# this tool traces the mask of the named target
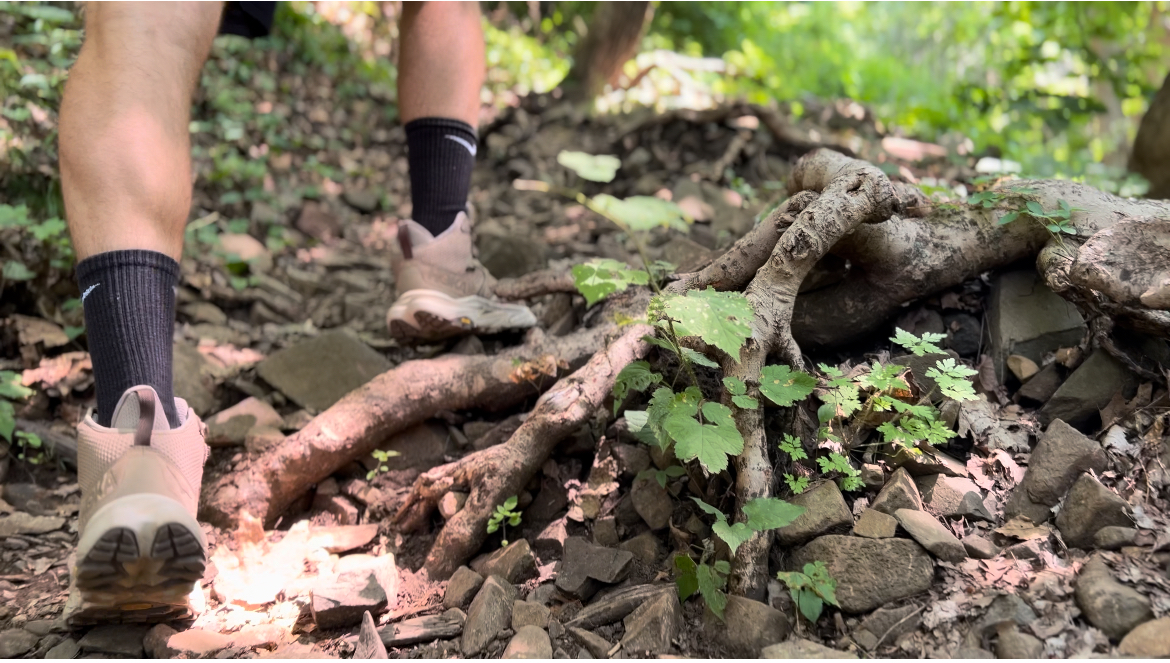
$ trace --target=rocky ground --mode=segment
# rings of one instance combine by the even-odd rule
[[[0,657],[490,657],[596,658],[675,654],[690,656],[1012,658],[1170,654],[1170,401],[1165,390],[1138,379],[1100,350],[1085,352],[1086,325],[1074,308],[1042,286],[1031,265],[1020,265],[908,305],[896,324],[909,331],[946,333],[946,350],[978,369],[979,400],[943,413],[961,435],[935,459],[864,454],[865,490],[843,494],[831,480],[787,498],[809,510],[778,533],[773,572],[823,560],[837,580],[840,609],[829,609],[815,625],[797,619],[788,590],[775,580],[760,601],[732,597],[721,622],[696,597],[680,605],[673,581],[673,555],[710,535],[711,520],[684,498],[690,478],[668,478],[662,486],[644,471],[669,467],[671,459],[633,440],[621,419],[586,428],[559,449],[519,498],[520,525],[495,534],[480,555],[445,583],[416,574],[431,542],[426,534],[397,534],[388,522],[416,476],[430,467],[506,440],[525,412],[450,412],[385,442],[386,460],[369,457],[311,488],[271,532],[248,518],[236,532],[207,528],[213,563],[194,597],[200,613],[192,625],[144,627],[115,625],[71,631],[62,622],[78,499],[73,428],[94,400],[88,356],[65,330],[80,323],[78,310],[60,306],[71,284],[32,282],[0,308],[0,369],[17,371],[35,395],[17,405],[18,429],[39,435],[43,448],[13,444],[0,462]],[[224,196],[213,177],[220,163],[204,144],[175,335],[176,389],[210,425],[208,478],[228,472],[246,456],[276,444],[356,387],[404,360],[445,353],[493,353],[520,340],[520,335],[472,338],[435,347],[403,348],[388,337],[383,317],[394,292],[386,252],[397,219],[409,216],[403,132],[367,107],[329,113],[311,100],[283,109],[289,123],[343,142],[343,149],[299,148],[270,161],[264,201]],[[972,184],[974,159],[944,147],[880,136],[863,110],[847,103],[814,108],[793,126],[774,112],[740,105],[703,113],[643,114],[590,119],[548,97],[529,97],[487,123],[473,200],[479,256],[499,278],[570,266],[594,256],[631,260],[630,240],[576,203],[513,187],[514,179],[571,183],[554,158],[563,148],[618,155],[623,165],[617,181],[589,192],[669,196],[697,220],[687,235],[663,231],[652,238],[652,254],[689,270],[725,249],[778,200],[791,162],[812,144],[830,142],[879,163],[894,177],[951,190]],[[558,292],[530,302],[546,334],[566,334],[590,319],[582,298]],[[849,369],[867,357],[914,366],[928,358],[895,356],[883,335],[855,348],[814,352],[814,359]],[[1169,366],[1165,341],[1134,339]],[[440,508],[446,518],[460,509],[462,495],[449,492]],[[322,166],[347,173],[342,184],[320,175]]]

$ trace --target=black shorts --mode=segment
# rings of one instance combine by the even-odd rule
[[[277,3],[273,1],[228,1],[225,7],[221,22],[219,33],[243,36],[249,38],[258,38],[266,36],[271,32]]]

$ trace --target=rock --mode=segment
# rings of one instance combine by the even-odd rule
[[[25,622],[24,629],[40,637],[46,636],[55,631],[60,623],[56,620],[42,619]]]
[[[378,193],[369,189],[353,190],[355,189],[346,189],[342,194],[342,200],[357,211],[365,213],[371,213],[377,210],[380,202]]]
[[[74,659],[80,652],[80,647],[76,641],[72,638],[68,638],[49,649],[45,655],[45,659]],[[1,651],[0,656],[5,655]],[[6,658],[11,658],[11,656],[5,656]]]
[[[724,613],[724,619],[720,620],[710,609],[704,611],[703,624],[709,638],[725,647],[735,656],[743,658],[757,658],[764,647],[784,639],[792,629],[787,617],[779,610],[758,601],[736,596],[728,596],[728,600]]]
[[[301,406],[314,411],[323,411],[350,392],[392,367],[386,358],[346,332],[338,330],[325,332],[314,338],[274,353],[257,365],[257,371],[260,377]]]
[[[1023,383],[1038,373],[1040,368],[1035,361],[1021,355],[1009,355],[1006,360],[1007,367],[1018,380]]]
[[[173,391],[175,396],[184,399],[193,410],[201,417],[206,416],[216,405],[216,399],[210,385],[211,367],[204,355],[195,348],[185,343],[177,342],[173,344]]]
[[[957,651],[953,658],[956,659],[994,659],[997,657],[991,652],[980,648],[972,647],[960,647]]]
[[[463,656],[476,656],[494,639],[499,631],[509,626],[517,591],[511,584],[499,576],[490,576],[486,580],[469,608],[460,645]]]
[[[998,659],[1037,659],[1042,658],[1044,647],[1043,642],[1033,636],[1020,632],[1015,625],[1006,625],[1000,629],[995,652]]]
[[[172,634],[167,640],[165,647],[171,654],[166,658],[204,658],[229,647],[232,642],[232,636],[197,628],[192,628]]]
[[[962,539],[962,543],[969,557],[976,559],[992,559],[998,555],[1000,551],[992,542],[981,536],[972,534],[967,536]]]
[[[232,646],[245,648],[262,647],[270,647],[279,643],[286,638],[287,630],[275,624],[257,624],[251,626],[247,626],[232,634]]]
[[[329,629],[353,625],[359,623],[364,612],[378,613],[387,608],[389,598],[372,571],[349,571],[332,578],[321,580],[311,589],[310,602],[311,613],[318,627],[322,629]]]
[[[456,491],[450,491],[443,495],[439,502],[438,507],[441,516],[447,521],[462,509],[468,497],[467,493]]]
[[[207,420],[208,430],[207,444],[222,445],[243,444],[248,431],[257,425],[279,428],[284,420],[269,404],[254,397],[249,397],[235,405],[216,414]]]
[[[653,530],[663,529],[669,524],[671,515],[673,511],[673,504],[668,493],[652,477],[634,481],[630,494],[634,508],[646,524]]]
[[[353,526],[359,523],[359,512],[355,504],[346,497],[341,495],[318,495],[314,497],[311,510],[315,513],[326,513],[331,514],[338,525],[345,526]]]
[[[856,654],[832,649],[811,641],[800,638],[793,638],[788,641],[766,647],[761,651],[760,658],[771,659],[854,659],[858,658]]]
[[[937,474],[942,474],[955,477],[969,477],[969,472],[963,463],[938,450],[933,450],[929,453],[917,454],[912,454],[900,448],[890,460],[894,466],[904,469],[913,477]]]
[[[612,644],[604,638],[590,631],[583,629],[574,627],[570,627],[567,632],[590,654],[592,658],[603,659],[609,658],[608,652],[612,648]]]
[[[530,625],[518,628],[502,655],[502,659],[550,659],[553,654],[551,642],[547,633],[539,627]]]
[[[485,577],[495,575],[502,577],[510,583],[520,583],[537,576],[536,561],[528,541],[524,539],[520,539],[490,554],[485,558],[481,557],[471,562],[471,566],[474,571]]]
[[[779,545],[788,546],[797,545],[835,528],[849,526],[853,521],[851,513],[834,481],[825,481],[810,489],[789,499],[790,503],[803,507],[807,509],[790,524],[775,531]]]
[[[144,638],[150,627],[133,625],[102,625],[92,629],[83,636],[78,643],[83,651],[115,655],[125,658],[141,658],[144,653]]]
[[[405,647],[423,642],[457,637],[463,632],[467,617],[459,608],[452,608],[441,614],[414,618],[386,625],[378,631],[384,646],[398,648]],[[494,631],[490,636],[494,638]]]
[[[957,518],[965,518],[969,520],[981,520],[985,522],[994,522],[994,518],[988,510],[984,502],[979,493],[969,492],[964,495],[960,503],[953,516]]]
[[[929,554],[916,542],[904,539],[882,539],[878,540],[836,535],[828,535],[817,538],[795,552],[791,560],[791,568],[799,570],[807,563],[823,560],[831,575],[838,581],[837,598],[843,611],[852,614],[868,612],[887,603],[925,591],[931,586],[934,573],[934,564]]]
[[[550,521],[559,516],[568,504],[568,498],[567,491],[561,481],[546,476],[541,479],[541,486],[531,505],[525,509],[524,516],[530,522],[541,523]]]
[[[651,462],[648,450],[642,445],[615,443],[612,448],[611,453],[616,459],[623,478],[632,479],[650,467]]]
[[[1050,507],[1058,504],[1079,476],[1090,469],[1096,472],[1102,472],[1108,465],[1108,458],[1098,442],[1085,436],[1061,420],[1053,420],[1038,442],[1029,460],[1029,466],[1022,481],[1005,507],[1005,518],[1009,519],[1019,515],[1026,515],[1036,524],[1046,521],[1051,512]]]
[[[958,517],[971,514],[965,512],[975,509],[985,515],[985,520],[990,521],[991,517],[982,504],[982,496],[979,488],[971,479],[936,475],[930,475],[916,478],[915,483],[920,493],[924,506],[929,507],[930,511],[945,517]],[[967,495],[974,495],[974,501],[964,501]]]
[[[248,263],[253,273],[259,272],[264,273],[271,271],[273,264],[273,259],[271,254],[263,243],[250,235],[241,233],[225,233],[218,236],[221,251],[228,255],[230,262],[233,256],[240,261]]]
[[[16,535],[41,534],[57,530],[64,526],[65,518],[53,516],[34,516],[24,512],[18,511],[6,516],[0,516],[0,539]]]
[[[397,454],[380,463],[370,455],[363,456],[361,461],[368,471],[384,464],[391,471],[410,469],[426,470],[443,463],[447,448],[447,443],[450,436],[445,426],[435,421],[428,421],[408,429],[391,437],[388,441],[380,445],[380,450],[397,452]]]
[[[917,629],[921,621],[921,609],[913,605],[907,605],[902,607],[892,608],[880,608],[864,619],[853,637],[854,641],[868,651],[872,651],[880,645],[887,645],[896,642],[898,638]]]
[[[364,525],[315,527],[311,529],[311,539],[313,544],[322,547],[328,552],[336,554],[363,547],[370,543],[377,534],[378,525],[374,523]]]
[[[388,659],[388,653],[377,629],[371,613],[367,611],[363,615],[358,639],[353,658],[361,660],[376,659]]]
[[[1080,477],[1069,491],[1056,522],[1066,545],[1073,548],[1091,548],[1096,533],[1101,529],[1108,526],[1127,527],[1133,523],[1128,514],[1128,504],[1111,490],[1100,483],[1093,475],[1085,473]]]
[[[1118,526],[1106,526],[1097,531],[1094,535],[1092,546],[1097,549],[1106,550],[1119,550],[1123,547],[1133,545],[1135,541],[1138,531],[1132,527]]]
[[[854,535],[874,539],[894,538],[898,522],[894,517],[868,507],[862,513],[854,525],[853,530]]]
[[[1153,618],[1149,600],[1136,591],[1116,581],[1104,561],[1095,554],[1084,566],[1076,581],[1075,594],[1076,600],[1087,620],[1111,638],[1120,639],[1140,624]]]
[[[600,518],[595,521],[593,531],[593,540],[595,544],[610,547],[616,547],[620,542],[615,518],[611,516],[610,517]]]
[[[39,637],[23,629],[11,629],[0,632],[0,659],[12,659],[17,658],[30,651],[38,644]],[[141,655],[141,648],[139,648],[139,655]]]
[[[1047,402],[1058,389],[1063,382],[1064,378],[1057,363],[1053,362],[1042,368],[1017,391],[1018,396],[1022,399],[1030,400],[1042,404]]]
[[[933,516],[924,511],[908,509],[899,509],[894,515],[902,527],[920,544],[938,558],[957,564],[967,558],[966,550],[960,541],[943,525]]]
[[[884,485],[885,481],[884,473],[880,466],[875,464],[863,464],[860,471],[862,480],[867,490],[879,490]]]
[[[1022,599],[1018,596],[1013,594],[1003,594],[994,598],[983,617],[978,620],[973,628],[972,633],[977,637],[989,637],[1003,624],[1025,626],[1036,620],[1037,616],[1033,609]]]
[[[657,537],[650,532],[646,532],[619,544],[619,549],[630,552],[637,558],[647,564],[653,565],[656,564],[661,554],[661,545]]]
[[[1037,413],[1037,419],[1044,425],[1058,418],[1072,425],[1081,425],[1098,415],[1100,410],[1106,406],[1116,393],[1121,393],[1127,398],[1132,397],[1136,386],[1134,376],[1103,349],[1097,349],[1071,374]]]
[[[143,643],[145,652],[150,658],[160,659],[171,658],[174,652],[168,649],[167,644],[171,636],[177,633],[174,628],[166,624],[157,624],[150,629],[144,637]]]
[[[658,593],[666,591],[675,591],[674,585],[665,585],[643,584],[614,590],[603,597],[584,607],[566,626],[587,629],[591,629],[614,623],[623,619],[649,600],[655,598]]]
[[[922,510],[922,499],[909,473],[903,468],[899,468],[890,478],[869,507],[875,510],[893,516],[898,509]]]
[[[244,440],[244,445],[248,452],[253,453],[259,453],[269,448],[279,445],[286,437],[282,431],[277,427],[265,426],[255,426],[247,431]]]
[[[478,232],[476,238],[479,260],[495,278],[514,278],[545,268],[547,264],[547,245],[527,235],[513,233],[507,235],[490,232]]]
[[[1170,616],[1138,625],[1123,638],[1119,646],[1119,650],[1122,655],[1138,658],[1170,658]]]
[[[325,205],[311,201],[305,203],[295,223],[295,227],[300,231],[318,240],[325,241],[340,236],[343,226],[343,222],[330,212]]]
[[[511,628],[517,630],[525,626],[535,626],[543,629],[547,628],[551,612],[549,608],[540,603],[528,601],[514,600],[511,622]]]
[[[375,580],[382,589],[388,600],[387,608],[391,609],[395,607],[397,601],[399,577],[394,555],[390,552],[381,555],[361,554],[353,554],[340,558],[335,567],[335,572],[339,575],[351,573],[360,573],[373,574]]]
[[[988,313],[992,357],[999,381],[1004,382],[1007,357],[1015,353],[1039,363],[1045,353],[1079,343],[1085,331],[1085,322],[1076,307],[1050,290],[1032,267],[1000,273],[993,281]]]
[[[532,602],[547,606],[550,605],[557,594],[555,583],[548,582],[538,585],[528,593],[526,600]]]
[[[460,566],[448,581],[444,597],[443,604],[444,608],[462,608],[468,604],[483,585],[484,577],[466,566]]]
[[[207,323],[220,326],[226,325],[228,320],[227,316],[220,308],[209,302],[203,301],[195,301],[182,306],[180,310],[194,322],[199,323]]]
[[[624,621],[625,634],[621,641],[624,652],[641,657],[662,655],[669,653],[673,639],[677,636],[682,617],[681,607],[676,592],[668,591],[656,594],[627,616]]]
[[[600,588],[600,583],[613,584],[625,579],[629,572],[633,557],[631,552],[612,549],[592,544],[579,537],[570,537],[565,544],[564,555],[556,579],[557,588],[572,596],[587,600]]]
[[[947,335],[946,342],[947,347],[956,352],[962,357],[977,358],[980,348],[982,332],[982,325],[980,320],[968,313],[955,313],[943,317]]]

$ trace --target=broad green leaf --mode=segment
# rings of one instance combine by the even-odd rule
[[[719,364],[700,353],[690,348],[681,348],[681,354],[686,358],[692,362],[699,365],[711,368],[719,368]]]
[[[796,402],[804,399],[813,392],[816,386],[816,380],[811,375],[798,371],[794,372],[788,365],[773,365],[762,368],[760,383],[760,392],[775,404],[784,407],[790,407]]]
[[[607,194],[599,194],[592,199],[593,205],[607,216],[620,222],[633,231],[647,231],[658,227],[671,228],[684,232],[689,229],[682,209],[672,202],[650,196],[635,196],[624,199],[619,199]]]
[[[732,396],[732,402],[738,407],[742,409],[756,409],[760,406],[758,400],[752,397],[743,395]]]
[[[741,379],[729,376],[723,378],[723,383],[729,394],[736,395],[742,395],[746,394],[746,385]]]
[[[674,564],[676,571],[676,585],[678,589],[680,601],[685,601],[699,589],[697,574],[697,566],[693,559],[686,555],[676,555],[674,558]]]
[[[707,472],[717,474],[727,468],[729,455],[737,455],[743,452],[743,439],[734,423],[702,424],[693,417],[677,413],[666,418],[663,425],[675,443],[675,453],[683,462],[697,459]],[[703,406],[704,416],[717,408],[728,409],[720,404],[708,402]],[[726,418],[730,420],[729,410]]]
[[[21,379],[21,375],[12,371],[0,371],[0,397],[15,399],[23,399],[33,394],[33,390],[22,385]]]
[[[714,569],[706,564],[701,564],[696,571],[698,589],[708,606],[717,617],[722,621],[727,601],[727,596],[721,589],[722,579],[718,577]]]
[[[627,410],[624,414],[630,432],[635,434],[641,431],[647,424],[649,417],[648,411],[631,410]]]
[[[623,291],[630,285],[646,285],[649,281],[649,274],[642,270],[631,270],[623,263],[610,259],[598,259],[586,263],[573,266],[572,271],[575,286],[586,299],[587,305],[591,306],[611,293]]]
[[[11,443],[13,433],[15,426],[14,408],[11,402],[0,400],[0,436]]]
[[[1028,201],[1026,204],[1026,208],[1029,214],[1036,217],[1046,217],[1047,215],[1044,211],[1042,206],[1037,201]]]
[[[1012,211],[1007,213],[1000,217],[998,221],[998,225],[1005,225],[1010,223],[1016,220],[1019,216],[1020,212],[1018,211]]]
[[[23,263],[13,260],[6,261],[3,267],[0,271],[4,279],[11,281],[23,281],[30,280],[36,277],[36,274],[27,268]]]
[[[573,171],[579,176],[586,180],[603,183],[612,181],[621,165],[620,159],[611,155],[591,155],[583,152],[567,151],[561,151],[557,156],[557,163]]]
[[[642,391],[654,384],[662,382],[662,376],[650,370],[650,364],[645,361],[637,361],[629,364],[620,371],[615,381],[612,391],[614,398],[614,413],[615,417],[630,391]]]
[[[719,292],[710,288],[702,291],[688,291],[685,296],[667,297],[664,304],[665,314],[673,320],[675,332],[681,336],[697,336],[738,360],[740,349],[751,334],[750,322],[753,315],[751,304],[743,294],[728,292]]]
[[[706,513],[714,516],[720,521],[725,521],[727,516],[714,506],[708,504],[697,497],[692,496],[691,498],[699,507],[702,510]]]
[[[807,590],[803,590],[797,593],[796,598],[800,612],[810,623],[815,623],[819,618],[822,613],[823,607],[823,603],[822,599],[812,592]]]
[[[739,546],[752,538],[754,531],[748,527],[744,522],[730,524],[725,521],[718,521],[712,525],[712,531],[727,544],[733,556]]]
[[[518,503],[518,496],[514,495],[506,499],[503,506],[505,511],[510,511],[516,507]]]
[[[756,498],[744,504],[743,509],[744,514],[747,518],[746,523],[749,528],[758,531],[765,531],[785,527],[806,511],[805,507],[792,504],[777,498]]]
[[[730,573],[730,563],[725,560],[718,560],[713,564],[713,568],[718,572],[725,575]]]

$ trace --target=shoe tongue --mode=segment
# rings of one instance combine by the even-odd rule
[[[157,393],[151,386],[141,385],[127,390],[122,396],[115,408],[112,420],[112,427],[121,430],[132,429],[137,430],[141,428],[147,430],[164,431],[170,429],[169,423],[163,410]],[[146,428],[142,421],[144,415],[153,417],[150,428]]]

